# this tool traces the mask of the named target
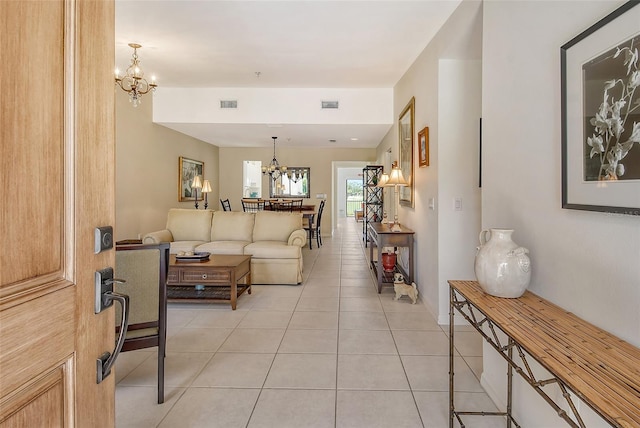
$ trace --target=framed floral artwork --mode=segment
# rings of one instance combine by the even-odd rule
[[[202,180],[204,173],[204,162],[186,158],[184,157],[179,157],[178,178],[178,189],[179,195],[178,202],[196,201],[195,193],[191,187],[193,180],[196,176],[200,176]],[[202,193],[198,191],[197,200],[202,200],[203,198]]]
[[[429,166],[429,128],[425,126],[418,134],[418,139],[419,161],[419,167],[424,167]]]
[[[588,210],[633,215],[640,215],[640,60],[638,52],[640,44],[640,2],[629,1],[561,47],[562,167],[562,207],[568,209]]]
[[[414,206],[414,182],[413,178],[414,170],[413,157],[414,143],[414,112],[415,98],[413,96],[400,115],[398,123],[399,129],[399,165],[404,178],[409,185],[398,188],[400,192],[399,199],[401,205],[412,207]]]

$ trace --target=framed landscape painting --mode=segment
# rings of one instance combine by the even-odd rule
[[[400,192],[400,204],[404,206],[414,207],[414,182],[413,178],[414,170],[413,156],[414,146],[414,112],[415,98],[413,96],[400,115],[398,123],[399,129],[399,166],[408,185],[399,188]]]
[[[178,182],[179,202],[195,201],[196,199],[193,194],[193,190],[191,186],[194,178],[199,175],[202,179],[204,175],[204,162],[186,158],[184,157],[179,157]],[[198,191],[198,201],[203,199],[202,193]]]
[[[640,2],[629,1],[561,47],[562,125],[562,208],[618,213],[640,216],[640,59],[638,54],[640,45]]]

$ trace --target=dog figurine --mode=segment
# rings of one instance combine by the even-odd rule
[[[395,296],[394,300],[398,300],[401,296],[406,295],[410,297],[412,301],[412,305],[416,303],[418,296],[418,290],[414,281],[411,285],[406,284],[404,277],[401,273],[394,273],[394,286]]]

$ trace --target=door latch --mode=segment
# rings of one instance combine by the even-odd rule
[[[101,383],[110,373],[114,363],[123,346],[128,326],[129,318],[129,296],[117,293],[113,291],[113,283],[125,283],[125,280],[117,279],[113,278],[113,268],[109,267],[95,272],[95,306],[94,311],[96,314],[113,305],[113,301],[120,303],[122,307],[122,316],[119,334],[113,353],[107,352],[103,353],[96,361],[97,367],[97,384]]]

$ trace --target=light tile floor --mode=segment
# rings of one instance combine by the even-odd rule
[[[377,294],[373,276],[368,268],[362,238],[362,225],[351,218],[341,221],[334,238],[325,238],[322,248],[304,249],[304,283],[298,286],[254,285],[252,295],[241,295],[235,312],[226,304],[168,304],[168,339],[165,369],[165,404],[156,404],[156,353],[153,348],[120,354],[116,366],[116,427],[222,427],[226,428],[381,427],[448,427],[448,330],[443,330],[420,301],[414,306],[406,296],[395,302],[392,287],[384,287],[382,294]],[[482,343],[478,333],[456,329],[456,401],[458,408],[469,410],[496,410],[478,382],[482,366]],[[465,425],[476,427],[493,427],[503,422],[494,418],[465,417]]]

